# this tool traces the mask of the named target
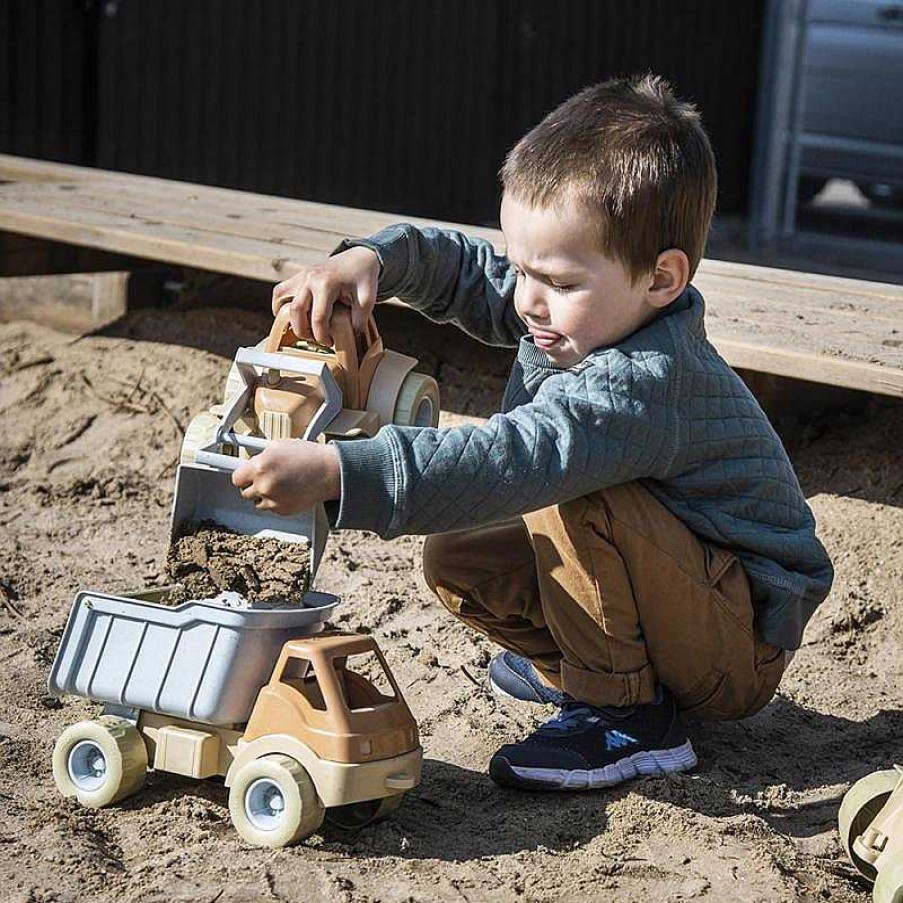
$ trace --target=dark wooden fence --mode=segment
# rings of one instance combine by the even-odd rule
[[[745,213],[764,0],[565,0],[553,3],[546,0],[318,0],[0,0],[0,151],[356,206],[482,223],[495,223],[498,197],[496,173],[507,148],[542,115],[575,90],[609,76],[652,70],[670,78],[680,94],[698,103],[719,158],[722,213]]]

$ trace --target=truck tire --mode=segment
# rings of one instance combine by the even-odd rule
[[[97,808],[113,804],[136,792],[144,783],[148,762],[146,746],[140,732],[129,720],[115,716],[102,716],[96,720],[76,723],[66,728],[57,741],[53,755],[53,774],[56,785],[64,796],[77,798],[83,806]]]
[[[327,810],[326,815],[327,822],[340,830],[347,831],[358,830],[372,823],[382,820],[400,807],[404,799],[405,793],[400,793],[380,799],[371,800],[334,807]]]
[[[229,792],[229,808],[233,823],[240,836],[251,845],[276,848],[297,843],[317,831],[323,822],[325,809],[317,794],[312,780],[301,764],[289,756],[274,754],[260,757],[246,764],[238,771]]]
[[[439,414],[439,391],[437,383],[432,377],[416,372],[409,372],[402,383],[396,401],[393,417],[393,423],[400,426],[413,426],[434,427],[438,426]]]
[[[867,880],[874,882],[877,875],[875,867],[857,854],[854,845],[856,838],[865,831],[884,806],[901,778],[901,773],[893,769],[875,771],[857,781],[845,795],[839,808],[838,821],[840,838],[845,851],[856,868]]]

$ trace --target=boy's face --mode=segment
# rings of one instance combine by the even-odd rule
[[[518,274],[514,300],[517,313],[527,326],[537,347],[544,351],[556,366],[566,368],[580,361],[596,348],[617,343],[650,320],[662,305],[652,287],[653,275],[641,278],[633,286],[625,265],[604,255],[599,248],[597,232],[590,216],[576,202],[562,209],[529,207],[506,193],[502,201],[500,218],[507,245],[507,255]]]

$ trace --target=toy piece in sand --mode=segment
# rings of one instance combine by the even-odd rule
[[[845,851],[860,874],[868,881],[873,883],[873,900],[877,903],[903,903],[903,766],[898,765],[893,768],[874,772],[858,780],[845,795],[839,811],[839,832]]]
[[[298,605],[310,586],[311,571],[309,545],[304,542],[283,542],[273,537],[262,537],[239,534],[211,521],[206,521],[191,527],[171,544],[166,565],[168,578],[180,585],[164,598],[164,604],[174,606],[187,601],[214,599],[224,593],[237,593],[249,606],[258,608]]]

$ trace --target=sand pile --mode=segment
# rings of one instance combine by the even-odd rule
[[[211,599],[224,592],[236,592],[252,607],[259,608],[298,605],[310,584],[310,547],[304,542],[285,542],[272,537],[261,538],[238,534],[211,521],[205,521],[191,527],[189,531],[174,541],[167,556],[166,571],[168,578],[182,585],[163,600],[165,605],[177,605],[190,600]]]

